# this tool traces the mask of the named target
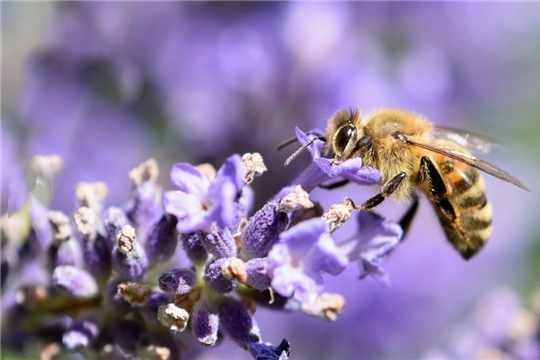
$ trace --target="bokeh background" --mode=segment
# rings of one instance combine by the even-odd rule
[[[28,190],[25,184],[27,165],[34,154],[60,154],[65,164],[56,181],[51,208],[68,212],[74,209],[74,186],[81,181],[104,181],[110,186],[106,205],[119,204],[127,198],[130,190],[127,171],[152,156],[161,166],[160,184],[170,189],[168,170],[175,161],[208,162],[218,166],[232,153],[261,152],[270,171],[255,181],[256,209],[292,180],[310,160],[304,154],[288,167],[281,165],[294,147],[277,152],[276,145],[294,135],[295,125],[304,130],[324,127],[329,116],[338,108],[360,107],[365,113],[383,106],[396,106],[420,112],[437,124],[466,129],[503,140],[504,147],[482,156],[517,176],[534,190],[530,194],[497,179],[486,177],[487,190],[494,209],[494,233],[487,247],[474,259],[466,263],[449,247],[425,198],[407,240],[385,264],[393,285],[386,289],[371,279],[357,280],[358,270],[353,267],[337,278],[327,278],[327,290],[342,293],[348,301],[344,312],[336,322],[329,323],[300,314],[283,314],[261,309],[255,314],[265,340],[277,344],[284,336],[292,343],[293,359],[417,358],[452,345],[452,330],[468,317],[481,296],[501,286],[509,286],[525,300],[540,281],[539,193],[540,137],[540,3],[393,3],[183,2],[12,2],[2,3],[2,212],[20,207]],[[352,185],[334,192],[316,190],[312,196],[326,207],[347,195],[361,201],[377,191],[377,187],[365,188]],[[226,342],[219,347],[205,351],[202,358],[249,358],[245,352]],[[388,201],[379,211],[395,219],[407,206]],[[338,239],[348,237],[346,228],[335,233]]]

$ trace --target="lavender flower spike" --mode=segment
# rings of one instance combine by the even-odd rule
[[[373,276],[377,281],[386,286],[390,285],[389,277],[386,273],[380,266],[384,259],[395,249],[402,239],[403,231],[399,225],[383,218],[374,212],[359,212],[357,217],[358,229],[357,235],[345,242],[338,245],[342,251],[347,254],[350,261],[360,260],[361,272],[360,278],[364,278],[368,275]]]
[[[199,230],[210,232],[212,223],[216,222],[219,227],[225,228],[234,222],[238,208],[235,202],[244,184],[244,172],[242,160],[239,155],[230,156],[219,170],[212,182],[198,169],[188,163],[176,163],[171,170],[171,181],[177,190],[164,192],[163,201],[167,213],[176,216],[178,220],[177,228],[180,233],[190,233]]]
[[[268,256],[268,271],[272,281],[272,287],[280,294],[286,297],[293,296],[302,302],[310,304],[314,303],[323,290],[323,279],[321,273],[325,272],[334,276],[340,274],[348,264],[346,256],[341,253],[327,233],[327,226],[323,219],[315,218],[300,223],[280,235],[281,241],[273,247]]]

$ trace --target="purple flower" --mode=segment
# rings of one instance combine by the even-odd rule
[[[348,264],[347,258],[341,253],[327,233],[326,223],[320,217],[302,222],[281,234],[281,241],[273,247],[268,256],[269,261],[268,268],[274,290],[284,296],[293,296],[304,303],[312,304],[323,291],[323,279],[321,273],[326,273],[335,276],[342,272]]]
[[[332,159],[322,156],[323,141],[317,140],[307,147],[310,152],[314,162],[300,174],[292,183],[300,185],[308,193],[329,179],[340,177],[362,185],[369,185],[379,183],[382,179],[379,171],[369,166],[364,166],[361,158],[357,157],[346,160],[342,162],[337,162]],[[310,137],[298,128],[296,128],[296,134],[299,142],[303,145],[309,141]],[[319,130],[313,130],[314,133],[319,132]]]
[[[185,163],[176,163],[171,170],[171,181],[177,190],[164,192],[163,201],[166,212],[177,217],[178,221],[177,228],[180,233],[188,233],[200,230],[211,232],[211,225],[215,222],[220,228],[228,227],[234,222],[238,208],[236,201],[244,185],[242,161],[240,155],[233,155],[226,160],[212,181],[208,179],[206,175],[192,165]]]
[[[402,239],[403,231],[399,225],[383,218],[374,212],[359,212],[357,218],[358,227],[357,234],[347,241],[339,244],[340,249],[347,255],[350,262],[360,260],[361,271],[360,278],[364,278],[368,275],[372,276],[381,283],[388,286],[390,283],[388,275],[380,266],[386,257],[395,249]]]

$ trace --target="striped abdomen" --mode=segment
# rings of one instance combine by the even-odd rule
[[[492,231],[492,211],[490,202],[486,198],[484,181],[478,170],[461,162],[438,155],[438,172],[431,164],[426,165],[430,192],[430,197],[438,215],[441,224],[449,241],[465,259],[469,259],[477,253],[487,241]],[[441,173],[438,177],[434,172]]]

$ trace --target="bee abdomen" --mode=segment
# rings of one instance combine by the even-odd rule
[[[492,222],[491,203],[486,200],[482,208],[472,213],[460,213],[456,222],[440,221],[449,241],[456,248],[463,258],[467,260],[474,256],[485,244],[488,240],[492,231]]]
[[[491,235],[492,229],[492,211],[491,204],[486,196],[484,182],[482,177],[476,169],[468,166],[464,168],[460,167],[455,167],[452,172],[450,180],[452,185],[452,199],[457,217],[455,221],[442,224],[445,232],[449,240],[465,259],[469,259],[475,255],[485,244]]]

